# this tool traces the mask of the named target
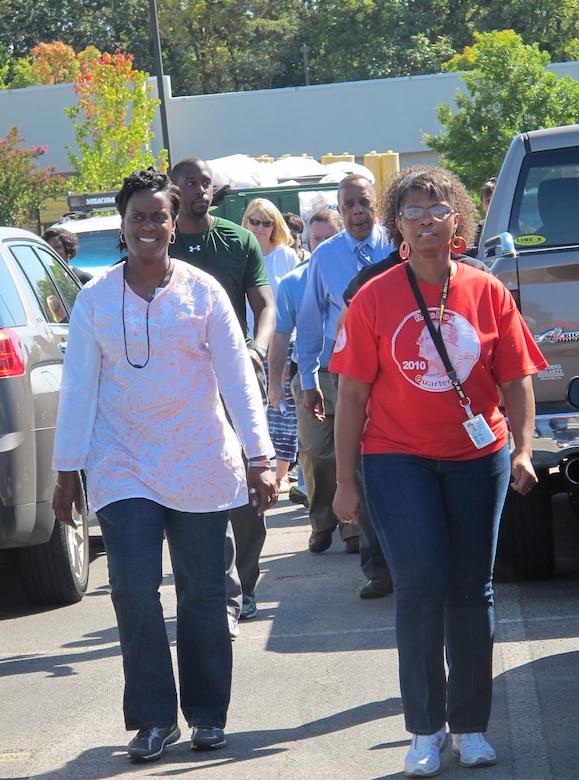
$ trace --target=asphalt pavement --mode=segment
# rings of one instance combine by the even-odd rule
[[[88,594],[78,605],[42,611],[27,605],[19,589],[16,571],[7,563],[0,566],[0,777],[12,780],[100,780],[106,778],[200,778],[204,780],[372,780],[400,777],[409,737],[404,728],[398,680],[392,596],[365,602],[357,594],[364,581],[357,556],[346,554],[336,533],[331,549],[319,556],[308,552],[309,523],[305,511],[284,499],[268,517],[269,532],[262,558],[262,575],[256,591],[259,613],[255,620],[240,624],[241,633],[234,643],[234,679],[225,750],[196,754],[189,749],[189,732],[181,717],[182,738],[156,763],[133,764],[124,752],[131,735],[124,731],[121,709],[122,673],[115,621],[108,592],[106,561],[97,532],[93,530],[91,577]],[[497,584],[497,637],[494,666],[495,682],[493,712],[487,736],[497,751],[498,765],[476,770],[461,768],[448,747],[442,754],[442,776],[454,780],[476,772],[477,780],[554,780],[575,774],[579,693],[579,530],[569,511],[557,508],[559,566],[555,578],[543,583]],[[174,640],[175,603],[168,555],[162,590],[170,639]]]

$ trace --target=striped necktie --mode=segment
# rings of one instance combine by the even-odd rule
[[[369,245],[365,242],[361,242],[356,246],[356,250],[358,254],[358,260],[361,267],[372,264],[372,260],[366,249]]]

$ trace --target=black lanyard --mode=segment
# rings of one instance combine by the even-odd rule
[[[448,376],[461,401],[461,405],[469,406],[470,402],[463,389],[457,376],[456,372],[451,363],[442,337],[441,329],[442,321],[449,290],[450,278],[450,269],[441,294],[439,310],[439,329],[435,328],[417,283],[415,275],[409,263],[406,261],[406,270],[410,285],[420,309],[433,342],[442,360]]]

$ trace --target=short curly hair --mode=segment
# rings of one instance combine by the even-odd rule
[[[472,244],[476,229],[476,209],[472,199],[459,179],[449,171],[439,167],[415,165],[404,169],[392,176],[386,184],[380,204],[380,217],[393,244],[398,248],[404,239],[396,226],[396,220],[410,192],[416,190],[426,193],[432,200],[448,201],[460,216],[459,234],[463,237],[468,245]]]
[[[77,235],[66,229],[58,226],[54,226],[49,228],[43,233],[42,238],[50,244],[50,239],[59,238],[61,243],[69,261],[77,255],[79,243]]]
[[[173,184],[168,176],[152,166],[146,169],[135,170],[128,176],[124,180],[121,188],[114,198],[120,215],[124,218],[130,198],[137,192],[145,190],[166,193],[170,200],[172,217],[175,221],[179,211],[181,200],[179,189]],[[118,245],[121,250],[127,249],[121,233]]]

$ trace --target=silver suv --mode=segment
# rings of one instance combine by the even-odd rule
[[[27,596],[33,603],[48,604],[74,603],[80,600],[87,588],[89,571],[88,518],[85,500],[82,513],[76,516],[76,531],[57,522],[52,511],[52,495],[56,476],[51,467],[57,408],[70,313],[81,285],[66,265],[43,240],[31,233],[16,228],[0,227],[0,549],[15,549],[19,557]]]
[[[514,296],[526,322],[550,365],[535,378],[536,416],[533,457],[539,480],[537,488],[524,498],[509,490],[501,523],[496,573],[501,579],[534,579],[549,576],[555,568],[551,498],[554,493],[567,493],[572,506],[579,515],[579,413],[567,403],[566,392],[570,379],[579,374],[579,124],[524,133],[515,138],[505,158],[488,211],[479,246],[479,258],[491,264],[492,273],[501,279]]]

